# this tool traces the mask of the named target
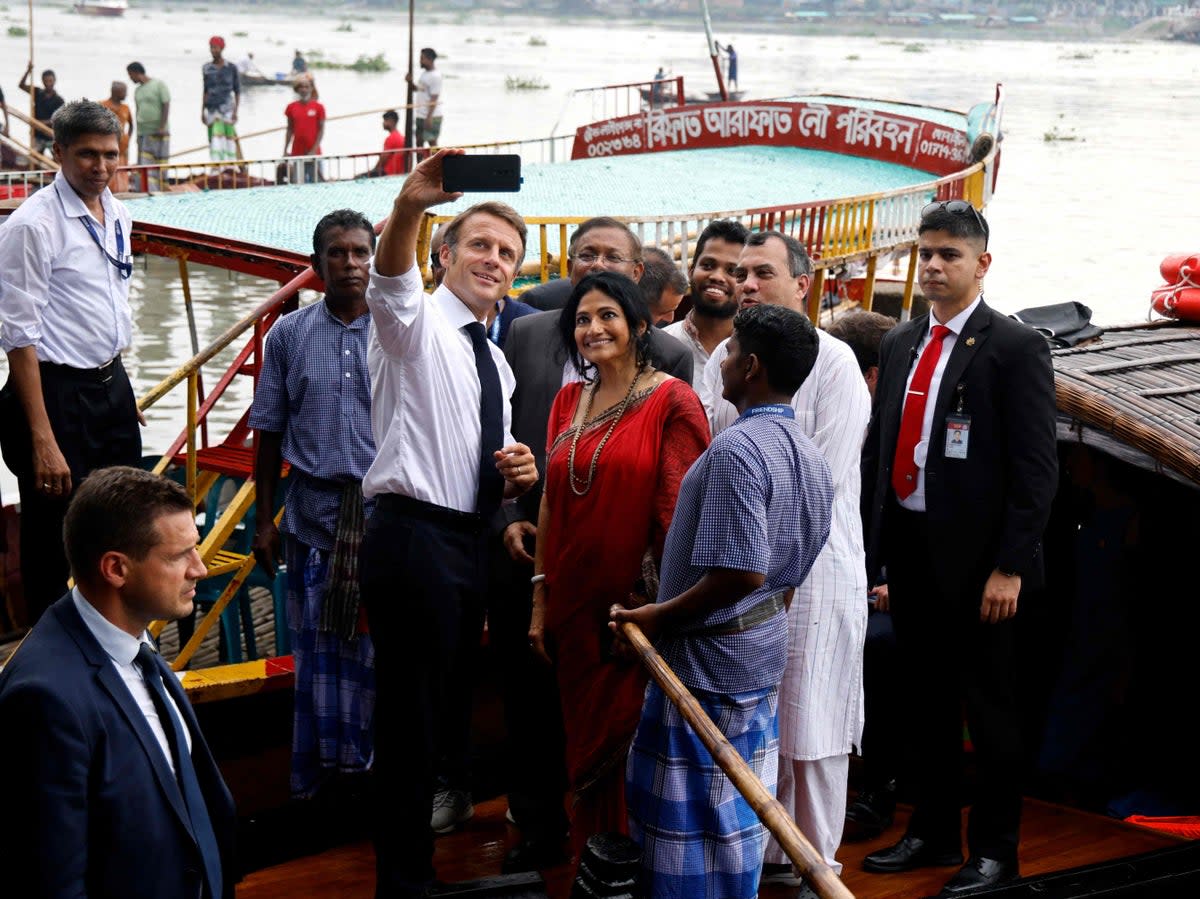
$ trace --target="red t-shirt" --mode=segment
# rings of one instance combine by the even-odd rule
[[[384,171],[386,175],[404,174],[407,170],[407,154],[395,153],[385,159]],[[384,151],[403,150],[406,146],[405,136],[401,131],[395,130],[388,134],[383,147]]]
[[[320,154],[320,147],[316,145],[320,125],[324,122],[326,114],[323,105],[316,101],[311,100],[307,103],[295,100],[286,107],[285,114],[293,130],[293,138],[290,153],[297,156],[314,155]]]

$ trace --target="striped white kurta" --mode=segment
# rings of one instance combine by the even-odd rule
[[[870,413],[870,396],[854,355],[847,345],[819,329],[819,351],[814,369],[792,400],[797,420],[824,455],[831,470],[835,491],[830,538],[804,582],[798,587],[789,611],[789,654],[779,696],[780,755],[790,759],[813,760],[849,753],[861,740],[864,716],[862,666],[867,616],[865,558],[860,509],[860,458]],[[727,342],[718,346],[707,364],[698,391],[708,413],[714,436],[737,419],[737,410],[721,397],[720,363],[728,356]]]

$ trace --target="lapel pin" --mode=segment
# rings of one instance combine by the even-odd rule
[[[968,337],[965,342],[968,347],[973,347],[976,341],[975,337]]]

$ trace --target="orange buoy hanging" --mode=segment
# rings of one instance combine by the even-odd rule
[[[1200,253],[1187,254],[1174,254],[1166,256],[1160,265],[1160,273],[1166,283],[1151,292],[1152,309],[1161,315],[1171,318],[1192,321],[1200,321]]]

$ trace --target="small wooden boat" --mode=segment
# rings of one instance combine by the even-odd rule
[[[84,15],[106,17],[116,17],[123,16],[128,7],[126,0],[82,0],[74,5],[74,9],[77,14]]]
[[[262,86],[281,86],[290,87],[294,85],[296,80],[296,74],[278,72],[271,75],[258,72],[239,73],[241,87]]]

